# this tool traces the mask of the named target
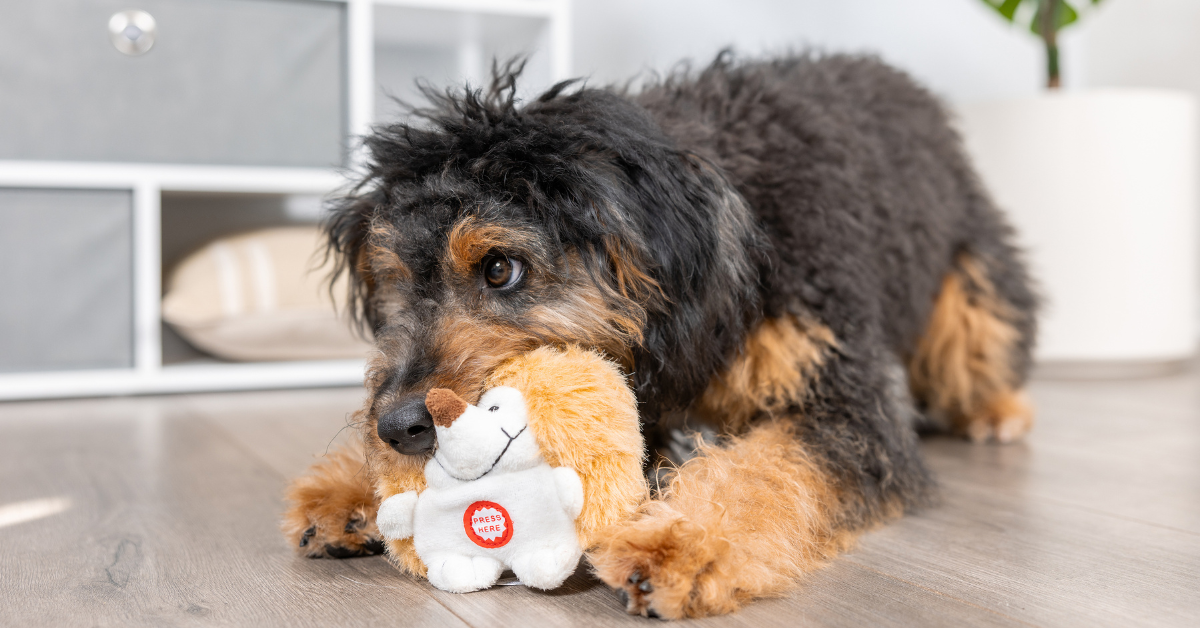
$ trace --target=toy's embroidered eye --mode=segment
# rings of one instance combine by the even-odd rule
[[[498,410],[499,409],[498,406],[493,406],[489,408],[489,412],[494,412]]]
[[[523,263],[516,259],[500,254],[493,254],[483,259],[481,266],[482,273],[488,286],[494,289],[504,289],[514,287],[523,277]]]

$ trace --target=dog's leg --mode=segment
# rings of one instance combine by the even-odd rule
[[[1021,438],[1033,425],[1033,410],[1021,390],[1027,369],[1029,340],[1018,321],[1027,314],[1010,305],[990,281],[986,267],[977,259],[965,254],[958,258],[955,268],[944,279],[926,330],[909,364],[910,385],[933,418],[948,423],[951,429],[978,442],[990,440],[1010,442]]]
[[[375,517],[379,505],[373,480],[366,471],[364,455],[360,445],[350,445],[334,451],[323,460],[313,465],[307,474],[294,480],[288,488],[286,496],[290,506],[284,516],[282,527],[285,536],[301,555],[316,558],[324,557],[341,558],[383,553],[384,549],[382,538],[375,524]]]
[[[757,427],[725,447],[709,449],[680,468],[661,499],[648,503],[636,519],[608,530],[589,557],[600,579],[623,593],[630,613],[667,618],[695,617],[731,612],[750,599],[778,592],[840,551],[853,537],[836,525],[839,496],[836,487],[783,421]]]
[[[921,501],[930,481],[919,460],[915,435],[901,417],[908,409],[889,391],[885,362],[861,347],[843,352],[827,328],[792,317],[764,321],[727,372],[714,381],[697,411],[711,419],[717,412],[729,413],[725,426],[751,425],[738,436],[726,437],[723,445],[701,447],[701,454],[680,467],[658,499],[645,505],[633,519],[605,530],[588,556],[600,579],[624,594],[629,613],[668,618],[695,617],[730,612],[754,598],[778,593],[849,545],[858,532]]]

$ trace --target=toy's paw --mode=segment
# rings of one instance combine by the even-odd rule
[[[573,520],[578,518],[583,509],[584,501],[584,492],[581,479],[574,469],[567,467],[557,467],[552,471],[558,495],[565,511]]]
[[[729,597],[729,592],[723,589],[714,568],[727,543],[716,535],[710,534],[683,515],[666,509],[660,513],[614,526],[605,531],[597,549],[588,555],[598,577],[618,592],[628,613],[667,619],[695,617],[724,612],[721,600]]]
[[[1006,392],[999,395],[978,414],[963,421],[959,428],[974,442],[981,443],[992,441],[1002,443],[1009,443],[1021,439],[1033,426],[1033,410],[1023,394],[1016,392]]]
[[[429,582],[438,588],[449,592],[463,593],[485,589],[495,584],[503,570],[503,564],[491,558],[478,556],[473,557],[457,554],[435,554],[426,561],[428,569],[427,575]]]
[[[556,589],[575,571],[582,553],[578,546],[565,545],[559,547],[542,549],[519,556],[513,560],[512,569],[514,573],[523,584],[529,587],[545,590]]]
[[[382,502],[376,516],[376,526],[385,539],[394,540],[408,538],[414,535],[414,514],[418,495],[414,490],[391,496]]]

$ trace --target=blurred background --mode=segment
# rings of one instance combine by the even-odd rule
[[[360,161],[355,140],[376,124],[402,118],[396,98],[415,102],[417,79],[438,87],[483,82],[494,57],[529,56],[521,94],[528,96],[563,78],[581,76],[593,85],[641,81],[689,59],[700,67],[726,46],[748,57],[808,50],[875,54],[907,72],[944,99],[984,180],[1012,218],[1048,301],[1038,356],[1043,375],[1069,377],[1127,376],[1178,369],[1193,356],[1200,318],[1196,248],[1197,94],[1200,84],[1200,3],[1193,0],[739,0],[0,0],[0,399],[339,385],[359,383],[368,347],[334,311],[342,291],[323,289],[323,260],[316,254],[323,197],[343,186]],[[1060,87],[1050,88],[1052,42]]]

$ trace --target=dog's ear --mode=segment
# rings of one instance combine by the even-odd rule
[[[625,298],[633,300],[644,308],[657,310],[661,308],[666,297],[660,285],[652,276],[649,267],[649,258],[640,246],[633,245],[630,239],[617,234],[609,234],[603,238],[603,247],[608,260],[615,291]]]
[[[372,299],[375,292],[375,278],[365,254],[373,218],[378,208],[384,201],[383,194],[378,191],[360,192],[356,190],[331,202],[324,227],[328,237],[326,255],[335,258],[334,268],[329,278],[331,290],[337,289],[343,276],[347,276],[348,303],[349,315],[362,331],[374,331],[379,318]]]
[[[644,268],[647,276],[640,286],[671,305],[658,315],[649,316],[633,377],[646,416],[658,416],[667,411],[684,407],[707,387],[711,374],[733,353],[760,311],[759,269],[767,263],[763,234],[744,198],[716,165],[695,153],[649,142],[629,142],[621,156],[626,184],[619,193],[624,222],[636,226],[632,233],[617,240],[615,259],[635,262],[614,265],[623,279]],[[697,343],[690,339],[713,333],[714,327],[719,332],[707,342]],[[631,257],[622,250],[645,252]]]

